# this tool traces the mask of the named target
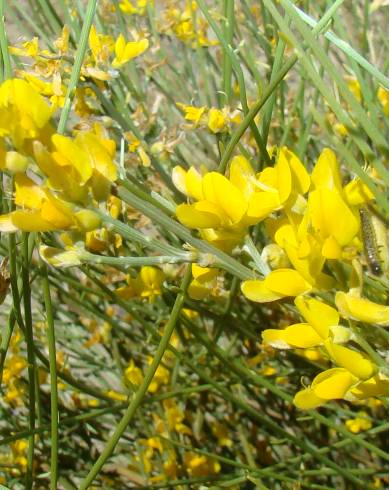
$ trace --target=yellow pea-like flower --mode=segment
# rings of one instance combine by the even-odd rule
[[[148,39],[143,39],[139,41],[126,42],[124,35],[120,34],[115,43],[115,57],[112,63],[112,68],[119,68],[134,58],[140,55],[148,49],[149,45]]]

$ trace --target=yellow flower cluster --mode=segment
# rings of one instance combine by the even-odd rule
[[[195,202],[190,204],[182,204],[176,207],[177,219],[190,228],[199,229],[202,237],[222,250],[231,251],[236,245],[240,244],[247,231],[249,226],[259,223],[274,212],[283,209],[292,210],[301,195],[308,190],[310,182],[309,177],[304,167],[297,157],[286,148],[282,148],[276,163],[273,167],[268,167],[256,174],[247,159],[242,156],[234,157],[231,164],[228,178],[216,172],[207,172],[202,174],[192,166],[188,171],[178,166],[173,169],[173,181],[178,189]]]
[[[26,231],[44,231],[74,229],[89,231],[98,228],[100,220],[92,210],[83,208],[92,202],[105,201],[110,197],[111,184],[117,179],[117,169],[113,159],[116,151],[115,142],[105,136],[103,128],[96,123],[91,131],[78,131],[74,137],[68,137],[55,133],[50,123],[52,111],[45,99],[27,80],[13,79],[5,82],[0,86],[0,168],[14,175],[15,185],[15,202],[17,209],[0,217],[0,229],[5,232]]]
[[[232,111],[227,107],[220,109],[214,107],[208,108],[204,106],[198,107],[187,105],[180,103],[175,104],[183,111],[185,120],[189,122],[189,128],[204,128],[215,134],[230,132],[232,126],[241,122],[241,113],[238,111]]]

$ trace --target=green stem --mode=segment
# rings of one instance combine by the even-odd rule
[[[23,233],[22,250],[22,255],[23,259],[22,264],[23,295],[24,311],[25,337],[27,348],[28,369],[29,387],[29,430],[32,431],[35,429],[35,403],[36,399],[35,386],[35,358],[33,334],[32,316],[31,307],[31,294],[29,272],[29,261],[28,238],[28,233]],[[26,481],[26,490],[32,489],[33,484],[33,476],[34,454],[35,447],[34,436],[30,436],[28,442]]]
[[[9,53],[8,45],[8,41],[5,26],[5,19],[4,15],[5,5],[5,0],[0,0],[0,45],[2,56],[3,64],[4,68],[3,79],[8,79],[12,77],[12,68],[11,61]]]
[[[112,257],[100,255],[96,255],[88,252],[82,252],[82,261],[87,263],[104,264],[119,267],[136,267],[148,265],[154,265],[171,264],[189,262],[195,262],[197,258],[197,253],[184,252],[179,255],[173,256],[156,256],[134,257]]]
[[[177,296],[168,322],[165,327],[165,329],[152,362],[148,368],[143,381],[134,396],[121,420],[97,461],[95,463],[88,474],[79,486],[79,490],[85,490],[90,486],[101,469],[114,450],[124,432],[131,421],[136,411],[141,404],[146,393],[165,352],[184,303],[187,289],[191,278],[191,270],[188,266],[181,285],[181,291]]]
[[[226,102],[229,106],[231,104],[232,94],[232,65],[230,57],[224,51],[223,56],[223,87],[225,95]],[[225,37],[227,42],[231,47],[232,43],[234,30],[234,0],[224,0],[224,14],[225,18],[224,25]]]
[[[56,356],[55,330],[52,305],[47,267],[41,259],[41,265],[43,292],[46,312],[47,332],[47,336],[49,355],[50,385],[51,419],[51,452],[50,475],[50,486],[51,490],[56,490],[57,486],[58,472],[58,424],[59,420],[58,405],[58,392],[57,379]]]
[[[78,47],[67,91],[65,100],[57,130],[58,133],[64,133],[75,93],[77,86],[82,65],[88,45],[88,41],[89,33],[91,28],[97,5],[97,0],[89,0],[86,13],[85,19],[79,40]]]
[[[277,87],[297,61],[297,56],[293,56],[288,59],[284,65],[277,73],[264,92],[260,100],[255,103],[248,112],[232,136],[221,159],[218,169],[219,172],[224,173],[233,152],[240,139],[255,117],[271,96]]]
[[[225,38],[222,31],[218,27],[210,13],[204,0],[196,0],[197,3],[217,37],[223,48],[225,55],[229,57],[237,78],[239,86],[240,98],[243,111],[246,114],[250,113],[247,101],[246,89],[243,72],[236,54]],[[252,132],[258,146],[265,160],[269,164],[271,160],[263,140],[252,117],[248,122],[248,125]]]
[[[286,61],[284,65],[274,76],[265,90],[260,100],[256,102],[245,116],[243,120],[233,134],[231,139],[222,157],[218,170],[223,173],[225,170],[234,150],[240,139],[257,114],[269,99],[277,87],[297,61],[298,59],[297,55],[293,55]],[[323,29],[331,18],[331,17],[344,0],[337,0],[328,10],[312,31],[313,36],[318,35]]]

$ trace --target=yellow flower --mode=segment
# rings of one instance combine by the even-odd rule
[[[115,153],[115,144],[113,140],[105,138],[100,128],[96,125],[93,132],[79,131],[74,139],[57,134],[52,136],[54,151],[50,152],[38,141],[34,141],[34,153],[36,161],[40,169],[48,178],[50,187],[63,192],[66,198],[72,201],[84,201],[88,192],[89,185],[95,199],[101,201],[106,200],[109,196],[111,185],[117,178],[117,169],[113,160]]]
[[[49,190],[40,186],[23,174],[17,174],[15,177],[15,203],[23,209],[17,210],[5,215],[0,216],[0,230],[6,232],[14,232],[18,230],[27,231],[46,231],[69,228],[77,224],[73,211],[69,205],[55,197]]]
[[[190,228],[211,228],[230,227],[238,224],[241,220],[246,212],[247,206],[243,195],[238,188],[233,185],[226,177],[216,172],[211,172],[202,177],[202,191],[204,199],[194,204],[182,204],[176,207],[176,213],[179,220],[184,224]]]
[[[201,121],[206,112],[206,108],[205,106],[201,107],[196,107],[180,103],[176,103],[176,104],[184,113],[185,120],[191,121],[192,122],[196,125],[198,125]]]
[[[357,100],[360,102],[362,101],[362,93],[360,85],[357,79],[350,77],[349,77],[347,81],[347,84],[349,89]]]
[[[389,117],[389,90],[384,88],[380,86],[377,93],[378,100],[379,100],[383,108],[384,112],[385,115]]]
[[[367,414],[364,412],[360,412],[356,418],[346,420],[345,424],[348,429],[352,432],[354,433],[358,433],[362,431],[369,430],[372,426],[372,421],[367,418]]]
[[[110,55],[114,50],[114,41],[112,37],[108,35],[103,35],[98,33],[94,25],[92,25],[89,35],[89,46],[92,52],[93,57],[96,63],[107,63],[109,59]]]
[[[52,115],[52,110],[41,95],[36,91],[34,87],[25,80],[17,79],[11,79],[5,81],[0,87],[0,137],[9,136],[15,149],[21,149],[25,140],[36,138],[44,131]]]
[[[336,345],[330,340],[326,340],[324,345],[325,345],[326,350],[333,361],[336,364],[340,367],[347,369],[352,375],[361,380],[366,380],[372,377],[377,370],[375,365],[364,355],[356,351],[341,345]]]
[[[9,151],[5,153],[4,159],[0,159],[0,169],[9,171],[11,174],[20,173],[24,173],[28,166],[28,158],[20,153],[15,151]]]
[[[119,68],[132,59],[140,55],[149,48],[149,43],[148,39],[143,39],[139,41],[127,42],[122,34],[120,34],[115,43],[115,57],[112,63],[112,68]]]
[[[381,305],[359,296],[352,292],[345,293],[345,292],[338,291],[336,294],[335,299],[336,306],[343,317],[354,320],[368,323],[379,326],[389,326],[389,306]]]
[[[113,400],[120,401],[122,401],[120,402],[127,401],[128,396],[123,393],[118,392],[114,390],[109,390],[104,394]]]
[[[224,424],[217,421],[214,421],[210,423],[212,434],[217,438],[218,442],[219,445],[223,447],[232,447],[233,443],[233,442],[229,436],[229,434],[228,427]]]
[[[193,452],[188,452],[184,454],[184,465],[189,476],[197,477],[214,475],[219,473],[221,468],[220,464],[216,461],[207,456],[198,454]]]
[[[141,369],[136,366],[133,360],[134,359],[131,359],[129,364],[125,370],[124,375],[125,380],[129,381],[132,385],[138,386],[142,383],[143,379],[143,374]]]
[[[43,260],[54,267],[58,267],[63,268],[76,266],[81,265],[82,261],[82,250],[75,247],[68,247],[64,250],[58,248],[42,245],[39,249],[39,253]]]
[[[201,267],[196,264],[192,264],[192,273],[193,279],[190,284],[188,290],[188,294],[192,299],[201,300],[205,299],[208,296],[217,293],[216,289],[217,285],[217,277],[219,272],[218,269],[213,268]]]
[[[356,386],[351,389],[350,394],[358,400],[361,400],[372,397],[384,396],[385,397],[389,396],[389,379],[380,373],[379,373],[369,379],[364,381],[360,383]]]
[[[285,269],[278,269],[273,271],[263,280],[252,280],[244,281],[241,286],[242,292],[249,300],[261,303],[273,301],[289,296],[297,296],[307,292],[313,288],[295,269]]]
[[[358,383],[358,379],[353,376],[347,369],[341,368],[332,368],[321,373],[315,377],[310,387],[300,391],[295,396],[293,402],[299,409],[313,409],[325,403],[330,400],[337,399],[342,399],[354,384]]]
[[[116,290],[117,294],[124,299],[128,299],[133,297],[148,298],[150,302],[154,301],[155,297],[161,294],[161,287],[166,275],[160,270],[151,266],[143,266],[138,276],[134,279],[129,276],[127,278],[128,286],[122,287]]]
[[[348,204],[352,206],[356,206],[366,204],[374,199],[374,194],[370,190],[363,182],[360,178],[355,178],[348,183],[344,188],[344,194]]]
[[[55,72],[53,78],[51,82],[47,82],[41,79],[36,76],[26,72],[23,71],[19,72],[30,85],[38,92],[42,95],[50,98],[52,105],[52,109],[59,107],[63,107],[65,99],[66,93],[66,88],[61,82],[61,77],[59,72]]]
[[[275,329],[271,329],[265,330],[262,334],[262,338],[264,342],[276,348],[286,349],[291,348],[309,348],[321,345],[330,338],[336,343],[345,342],[350,338],[350,333],[348,329],[339,325],[339,314],[335,309],[313,298],[307,298],[303,296],[299,296],[295,298],[295,303],[301,314],[308,323],[298,323],[281,330]]]
[[[148,4],[152,5],[154,2],[154,0],[137,0],[132,2],[128,0],[122,0],[119,5],[119,7],[123,13],[130,15],[134,14],[143,15],[146,13]]]
[[[27,41],[23,43],[21,48],[11,46],[9,49],[10,53],[16,56],[30,57],[35,58],[39,55],[40,52],[39,47],[39,39],[38,37],[34,37],[31,41]]]
[[[331,149],[325,149],[321,154],[316,164],[311,177],[314,188],[309,195],[307,213],[304,221],[304,225],[306,229],[312,228],[314,233],[322,243],[322,253],[324,257],[332,259],[341,258],[341,248],[350,243],[357,234],[359,230],[359,221],[344,199],[339,166],[335,155]]]
[[[225,111],[220,110],[215,108],[211,108],[208,113],[208,127],[214,134],[219,133],[224,131],[227,127],[228,121],[228,117]]]

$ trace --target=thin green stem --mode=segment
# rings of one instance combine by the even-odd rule
[[[50,384],[51,420],[51,451],[50,474],[50,486],[51,490],[56,490],[58,477],[58,424],[59,420],[58,403],[58,391],[57,378],[56,355],[55,329],[50,289],[47,267],[41,259],[41,268],[43,292],[46,313],[47,331],[47,336],[49,355]]]
[[[145,374],[144,380],[137,390],[121,420],[97,461],[95,463],[88,474],[79,486],[79,490],[86,490],[92,483],[107,460],[113,452],[121,437],[127,428],[133,417],[136,411],[141,404],[146,394],[152,380],[166,350],[178,319],[185,300],[186,293],[191,277],[191,270],[189,266],[185,273],[181,286],[181,291],[177,296],[168,323],[167,323],[152,362],[149,366]]]
[[[82,65],[88,45],[88,41],[89,33],[91,28],[97,5],[97,0],[89,0],[86,12],[85,19],[78,44],[75,60],[71,74],[63,108],[61,114],[57,130],[58,133],[64,133],[72,105],[73,100],[79,79],[81,69]]]
[[[4,71],[3,75],[3,79],[8,79],[12,77],[12,68],[11,61],[9,53],[7,35],[5,27],[5,21],[4,12],[6,4],[6,0],[0,0],[0,46],[2,55],[3,67]]]
[[[29,272],[29,263],[28,234],[23,232],[22,249],[22,269],[23,291],[24,316],[25,330],[25,336],[27,347],[28,370],[29,386],[29,430],[32,431],[35,429],[35,416],[36,412],[35,405],[36,401],[35,384],[35,358],[33,332],[31,305],[31,294]],[[28,440],[27,462],[26,481],[26,489],[30,490],[33,485],[34,456],[35,446],[34,436],[30,436]]]
[[[150,265],[156,265],[182,263],[195,262],[197,258],[197,253],[183,252],[175,256],[156,256],[134,257],[113,257],[98,255],[82,251],[82,261],[87,263],[104,264],[119,267],[136,267]]]
[[[231,47],[233,38],[235,20],[234,15],[234,0],[224,0],[224,29],[226,41]],[[228,105],[232,104],[231,103],[232,95],[232,65],[230,57],[224,51],[223,56],[223,87],[225,95],[225,100]]]

